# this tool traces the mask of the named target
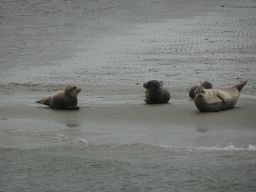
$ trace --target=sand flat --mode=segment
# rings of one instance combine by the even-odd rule
[[[168,104],[163,104],[149,105],[144,102],[144,88],[139,86],[130,86],[120,89],[117,87],[102,87],[102,86],[91,88],[82,87],[82,91],[79,95],[79,102],[80,110],[76,111],[62,110],[53,109],[46,106],[34,103],[34,101],[43,96],[52,94],[52,92],[37,91],[33,91],[25,95],[24,92],[18,90],[17,86],[13,86],[12,91],[15,91],[15,98],[8,96],[2,99],[6,104],[2,103],[0,113],[1,122],[6,128],[10,128],[7,122],[11,122],[15,119],[20,119],[16,125],[12,123],[13,127],[18,127],[18,125],[23,119],[31,127],[43,127],[43,123],[41,126],[35,121],[38,120],[48,122],[54,122],[59,123],[59,127],[78,127],[82,129],[97,129],[101,131],[110,131],[114,130],[118,132],[142,132],[146,129],[156,131],[157,129],[164,130],[181,127],[192,129],[192,130],[205,132],[213,130],[233,129],[248,130],[254,130],[256,126],[256,120],[255,116],[256,112],[256,100],[255,96],[245,95],[242,93],[236,105],[233,109],[219,112],[209,112],[205,113],[199,112],[194,103],[189,97],[186,92],[172,92],[172,98]],[[36,124],[28,123],[31,119]]]

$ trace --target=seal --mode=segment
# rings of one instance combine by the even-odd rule
[[[61,91],[54,94],[50,96],[45,97],[36,101],[36,103],[43,104],[51,107],[57,109],[61,109],[78,110],[79,108],[78,106],[77,108],[78,99],[78,95],[81,90],[81,89],[73,85],[68,85],[65,90],[66,91]]]
[[[189,94],[190,98],[194,99],[194,91],[195,89],[200,87],[201,86],[206,89],[211,89],[212,88],[212,84],[208,81],[205,81],[201,83],[202,82],[198,81],[197,84],[190,89]]]
[[[247,82],[249,80],[246,80],[235,86],[227,88],[221,90],[215,89],[206,89],[201,86],[200,87],[195,89],[194,93],[195,97],[194,100],[195,104],[199,111],[204,112],[216,112],[222,110],[230,109],[234,107],[240,95],[240,93],[242,89]]]
[[[170,94],[168,90],[163,88],[163,83],[161,80],[160,82],[156,80],[151,80],[144,84],[143,85],[144,88],[146,88],[145,97],[147,99],[143,100],[148,104],[155,104],[168,103],[170,99]]]

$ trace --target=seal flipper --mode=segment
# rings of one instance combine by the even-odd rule
[[[235,86],[233,86],[237,88],[240,93],[241,91],[244,86],[248,81],[247,79],[246,81],[244,81],[239,84]]]
[[[144,101],[148,104],[153,104],[153,103],[148,101],[144,99]]]
[[[227,99],[225,97],[221,92],[217,91],[217,97],[221,99],[225,104],[227,103]]]
[[[67,108],[69,110],[77,110],[81,108],[79,107],[76,106]]]
[[[209,112],[219,112],[219,109],[211,109],[213,110],[209,110]]]
[[[35,103],[43,104],[49,106],[50,106],[50,103],[49,103],[51,96],[47,96],[43,98],[36,101]]]
[[[160,85],[160,87],[163,87],[163,82],[161,81],[159,81]]]

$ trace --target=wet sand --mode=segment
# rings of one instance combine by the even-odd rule
[[[241,146],[245,147],[254,142],[255,129],[256,125],[256,96],[245,94],[242,93],[234,109],[224,111],[203,113],[198,111],[193,101],[189,99],[188,92],[171,92],[172,97],[169,104],[149,105],[144,103],[144,88],[141,86],[128,86],[124,87],[118,86],[113,87],[101,86],[81,86],[82,91],[79,95],[79,104],[80,110],[76,111],[62,110],[53,109],[46,106],[34,103],[37,99],[55,92],[62,86],[20,85],[13,85],[4,91],[8,91],[3,98],[0,106],[1,128],[5,130],[37,131],[42,132],[50,131],[57,132],[69,129],[76,129],[80,130],[82,135],[88,132],[97,132],[103,134],[110,134],[113,138],[106,141],[118,144],[132,143],[135,141],[147,142],[156,144],[163,143],[167,145],[183,146],[213,146],[220,145],[226,146],[231,143],[235,143],[239,140],[242,140]],[[13,147],[17,144],[12,140],[4,143]],[[95,142],[91,137],[86,137],[88,142]],[[208,135],[215,138],[217,139],[207,139]]]
[[[147,2],[147,6],[118,2],[114,7],[104,4],[100,5],[92,1],[86,6],[81,2],[58,2],[52,5],[46,2],[38,3],[27,3],[12,4],[2,3],[5,8],[2,20],[1,35],[2,49],[0,78],[1,82],[1,93],[0,111],[1,124],[8,129],[20,127],[43,127],[48,123],[57,122],[56,127],[69,126],[75,126],[94,129],[105,130],[106,125],[110,131],[133,133],[145,131],[151,127],[160,128],[158,132],[163,138],[170,127],[181,128],[190,127],[195,133],[200,134],[210,130],[237,129],[242,130],[247,129],[255,131],[255,98],[256,92],[255,41],[255,17],[254,2],[249,0],[243,3],[238,1],[212,2],[199,1],[191,2],[165,2],[158,4],[154,1]],[[223,88],[234,85],[245,79],[249,79],[235,108],[231,110],[217,113],[200,113],[188,96],[189,89],[199,80],[207,80],[213,83],[214,88]],[[76,112],[53,110],[33,103],[36,99],[64,89],[65,84],[75,84],[83,89],[79,97],[80,110]],[[169,105],[144,105],[144,89],[141,84],[153,79],[162,80],[166,88],[170,90],[172,98]]]

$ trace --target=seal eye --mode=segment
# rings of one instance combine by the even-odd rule
[[[76,89],[76,87],[73,87],[73,91],[77,90]]]

